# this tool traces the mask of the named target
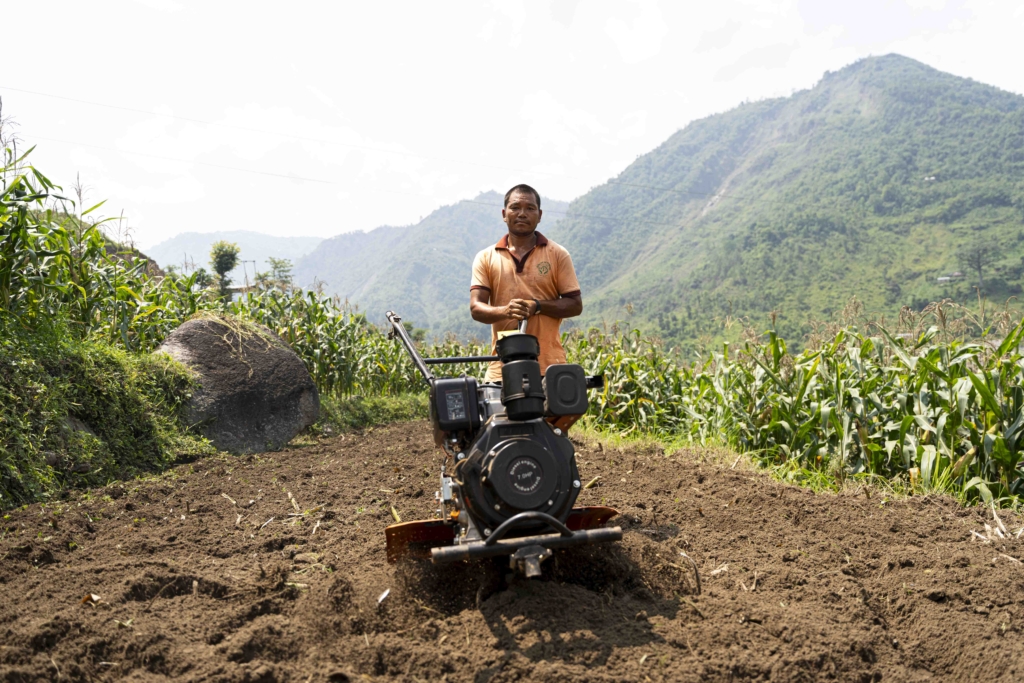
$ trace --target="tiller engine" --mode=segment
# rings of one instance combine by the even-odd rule
[[[621,528],[602,526],[619,512],[606,506],[573,508],[581,487],[574,448],[566,432],[588,409],[587,389],[603,387],[603,377],[586,377],[581,366],[569,364],[551,365],[542,378],[538,361],[539,347],[537,338],[522,331],[506,335],[497,341],[497,356],[421,358],[398,316],[389,310],[390,337],[399,339],[430,388],[430,411],[436,443],[447,454],[441,468],[438,519],[397,523],[386,528],[388,561],[395,562],[406,556],[429,558],[436,564],[507,555],[512,568],[532,578],[541,575],[540,563],[556,548],[621,540]],[[429,365],[498,361],[502,361],[502,384],[479,383],[472,377],[442,378],[433,376]]]

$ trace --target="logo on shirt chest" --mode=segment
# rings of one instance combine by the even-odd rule
[[[545,261],[537,264],[537,269],[540,275],[545,275],[549,273],[551,267],[549,262]]]

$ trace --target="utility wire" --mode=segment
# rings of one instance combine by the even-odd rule
[[[195,160],[189,160],[161,155],[126,150],[94,144],[33,135],[32,139],[90,148],[186,164],[192,164],[219,169],[285,179],[289,180],[339,186],[343,187],[354,185],[355,183],[259,170]],[[549,209],[548,212],[562,215],[566,217],[625,222],[622,218],[575,213]],[[374,191],[413,197],[430,198],[424,194],[385,189],[374,186],[369,186]],[[686,225],[672,222],[641,220],[632,220],[628,222],[661,225],[680,228]],[[502,209],[503,205],[467,199],[460,201]]]
[[[268,135],[274,135],[303,141],[334,145],[364,151],[369,151],[457,165],[463,165],[519,173],[531,173],[576,180],[586,180],[579,177],[559,173],[511,168],[469,161],[434,157],[413,153],[368,146],[346,143],[283,132],[229,124],[171,114],[162,114],[137,108],[114,105],[36,91],[0,85],[0,89],[27,94],[73,102],[86,105],[167,118],[205,125]],[[626,182],[612,179],[607,184],[713,199],[738,199],[732,195],[696,191]],[[784,204],[784,202],[773,200],[757,199],[764,203]]]

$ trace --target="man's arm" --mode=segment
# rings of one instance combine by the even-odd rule
[[[583,308],[582,299],[579,293],[571,296],[567,296],[552,300],[542,300],[538,301],[540,307],[539,311],[532,310],[537,306],[532,300],[528,300],[533,314],[539,313],[554,318],[561,319],[579,316],[582,312]]]
[[[489,304],[490,294],[488,290],[480,288],[471,290],[470,308],[473,319],[481,323],[492,324],[512,319],[521,320],[537,313],[537,303],[531,299],[512,299],[507,306],[493,306]],[[556,299],[539,301],[540,307],[539,313],[554,318],[566,318],[578,316],[582,311],[582,298],[577,295]]]
[[[540,302],[540,312],[550,317],[561,319],[579,316],[582,312],[583,307],[579,284],[570,255],[562,248],[557,255],[557,290],[559,298],[552,300]]]

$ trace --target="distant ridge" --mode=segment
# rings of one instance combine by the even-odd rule
[[[356,304],[374,321],[382,321],[387,310],[395,310],[419,327],[427,327],[435,336],[450,332],[466,337],[486,337],[486,327],[471,320],[468,310],[468,296],[473,258],[478,251],[495,242],[508,231],[501,218],[503,195],[488,191],[474,198],[437,209],[417,224],[401,227],[384,226],[368,232],[345,233],[323,241],[317,248],[298,262],[295,271],[297,284],[309,287],[316,280],[323,283],[324,290]],[[568,204],[545,197],[542,201],[543,216],[540,231],[550,230],[562,217]]]

